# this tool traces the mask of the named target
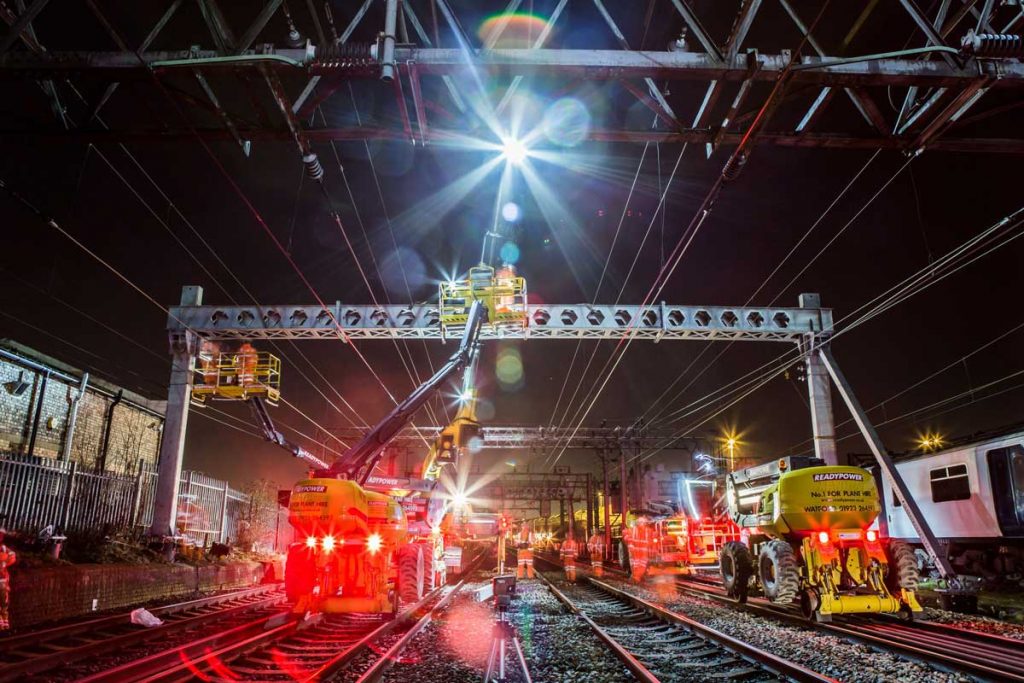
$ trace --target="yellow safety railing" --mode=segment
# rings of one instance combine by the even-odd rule
[[[444,333],[454,332],[465,326],[472,301],[479,300],[488,309],[488,325],[494,328],[521,328],[527,326],[527,293],[525,279],[515,274],[514,269],[507,267],[497,270],[488,266],[478,266],[470,269],[468,279],[442,283],[439,288],[440,322]]]
[[[193,370],[197,374],[192,393],[192,402],[202,405],[208,397],[217,400],[244,400],[255,397],[262,397],[272,405],[276,405],[280,397],[281,364],[279,358],[267,352],[227,352],[214,354],[198,354]]]

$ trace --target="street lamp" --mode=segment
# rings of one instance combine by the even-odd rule
[[[739,440],[734,432],[725,435],[724,440],[729,453],[729,470],[730,472],[735,470],[735,450],[739,444]]]

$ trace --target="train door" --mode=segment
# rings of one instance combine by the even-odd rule
[[[987,455],[991,479],[993,500],[997,519],[1003,536],[1010,537],[1024,537],[1024,448],[1020,445],[1012,445],[1007,447],[988,450]]]

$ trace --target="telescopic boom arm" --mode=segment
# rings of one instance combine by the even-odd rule
[[[445,382],[471,362],[476,352],[479,332],[487,317],[487,308],[478,300],[473,300],[470,306],[468,317],[459,348],[441,368],[398,405],[358,442],[328,468],[317,473],[317,477],[330,477],[352,479],[358,478],[361,485],[365,483],[388,443],[409,423],[414,415],[436,392]]]
[[[319,468],[327,468],[329,464],[302,447],[289,441],[281,432],[277,430],[261,397],[256,396],[246,399],[249,405],[254,418],[261,430],[266,440],[288,450],[296,457],[309,463],[313,466]]]

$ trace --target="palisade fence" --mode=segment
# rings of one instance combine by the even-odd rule
[[[9,530],[32,535],[50,525],[65,535],[102,532],[108,534],[146,529],[152,523],[157,474],[139,463],[134,476],[107,472],[98,473],[78,468],[77,463],[22,455],[0,454],[0,518]],[[197,544],[207,545],[213,542],[224,542],[236,536],[239,521],[249,505],[249,497],[231,488],[229,484],[197,472],[182,471],[178,502],[178,531]]]

